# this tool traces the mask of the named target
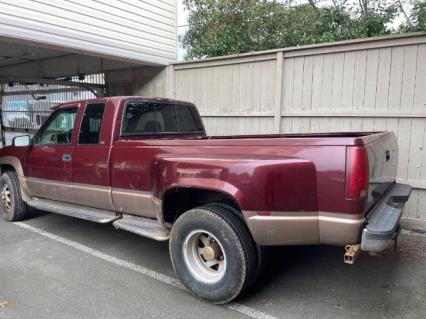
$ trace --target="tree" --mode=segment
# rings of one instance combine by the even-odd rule
[[[394,1],[380,0],[359,0],[357,5],[350,4],[345,0],[333,0],[333,5],[327,6],[319,6],[316,0],[309,0],[303,5],[294,5],[292,0],[281,1],[271,0],[183,0],[189,12],[189,29],[182,42],[187,50],[186,59],[209,57],[300,45],[359,38],[388,34],[392,31],[388,25],[394,18],[398,8]]]
[[[413,11],[412,18],[415,22],[416,27],[418,31],[426,31],[426,0],[422,0],[424,1],[417,1],[415,5],[414,6]]]
[[[278,25],[283,18],[280,4],[273,2],[254,0],[234,0],[230,1],[224,0],[185,0],[185,5],[190,11],[188,22],[189,24],[189,29],[184,38],[184,46],[188,48],[187,55],[188,58],[208,56],[215,56],[266,49],[271,47],[271,43],[275,43],[279,34],[279,30]]]
[[[411,15],[406,19],[411,21],[404,26],[402,27],[403,31],[426,31],[426,0],[416,0],[412,1],[412,6],[413,4]]]

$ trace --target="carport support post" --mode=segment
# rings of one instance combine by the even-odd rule
[[[283,74],[284,53],[285,52],[281,51],[277,52],[276,63],[276,77],[275,98],[274,121],[274,133],[280,133],[281,117],[282,94]]]
[[[5,136],[4,132],[5,130],[3,120],[3,85],[5,84],[0,83],[0,133],[1,143],[1,147],[4,147],[5,145]]]
[[[166,93],[166,97],[171,98],[175,98],[175,97],[174,73],[175,72],[173,63],[172,65],[171,63],[168,67],[167,65],[167,78]]]

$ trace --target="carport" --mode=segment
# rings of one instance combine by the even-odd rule
[[[137,65],[139,63],[108,58],[88,52],[78,52],[39,43],[33,43],[21,39],[0,37],[0,80],[1,88],[0,92],[2,116],[2,139],[9,143],[12,137],[25,131],[30,133],[39,127],[50,112],[52,105],[65,101],[106,95],[103,75],[105,71],[127,68]]]
[[[38,128],[50,111],[51,106],[60,102],[83,99],[108,94],[104,77],[105,72],[120,70],[134,70],[137,65],[139,72],[159,70],[175,60],[176,48],[175,1],[164,1],[157,3],[141,1],[118,4],[107,1],[74,1],[55,3],[49,1],[23,2],[0,0],[0,101],[2,109],[2,132],[6,132],[6,143],[10,142],[10,137],[23,131],[30,132]],[[114,81],[123,88],[121,79]],[[110,86],[114,95],[118,93]]]

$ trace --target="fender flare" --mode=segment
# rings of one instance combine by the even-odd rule
[[[181,178],[175,183],[171,184],[163,191],[157,195],[163,201],[166,194],[170,191],[177,189],[196,189],[216,192],[221,193],[230,198],[237,204],[240,209],[245,206],[247,201],[243,193],[236,187],[230,183],[214,179],[204,178]]]

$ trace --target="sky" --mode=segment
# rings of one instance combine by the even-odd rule
[[[178,61],[182,61],[184,59],[185,51],[186,50],[181,47],[181,42],[184,35],[187,29],[187,20],[188,12],[184,10],[183,0],[177,0],[177,21],[178,31],[177,29],[178,35],[178,46],[177,59]]]

